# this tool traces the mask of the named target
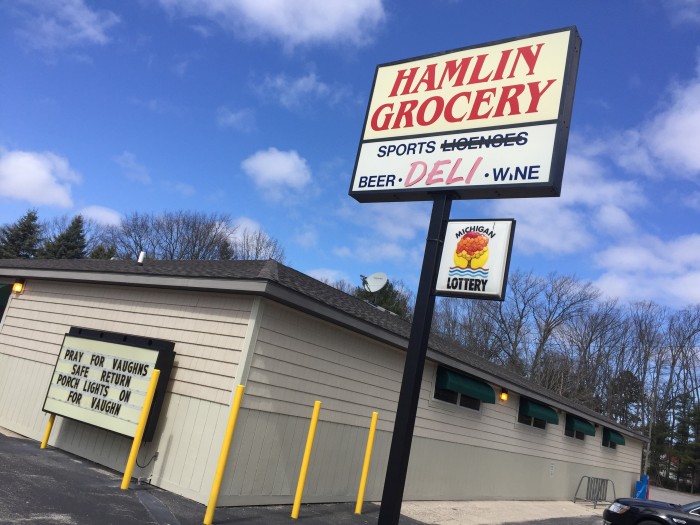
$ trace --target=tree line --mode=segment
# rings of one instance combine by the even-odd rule
[[[230,215],[222,213],[205,213],[184,211],[164,212],[159,214],[135,212],[124,217],[119,225],[104,226],[78,215],[72,218],[66,216],[41,222],[35,209],[30,209],[17,222],[0,226],[0,258],[80,259],[84,258],[136,260],[142,251],[151,259],[166,260],[257,260],[274,259],[282,263],[285,258],[284,248],[277,240],[260,230],[242,229],[235,225]]]
[[[626,304],[603,297],[595,287],[572,276],[553,274],[541,276],[529,272],[511,271],[505,300],[501,302],[441,298],[436,305],[433,329],[456,341],[466,349],[525,377],[563,396],[578,402],[652,439],[645,451],[642,469],[658,484],[697,491],[700,484],[700,356],[700,304],[674,311],[649,301]]]

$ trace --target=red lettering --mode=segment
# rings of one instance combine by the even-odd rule
[[[487,112],[480,114],[479,111],[482,104],[490,105],[492,96],[494,96],[496,92],[496,88],[489,88],[491,89],[480,90],[476,91],[475,99],[469,116],[469,120],[488,118],[493,108],[489,108]]]
[[[543,90],[539,90],[539,86],[540,82],[532,82],[527,84],[530,92],[531,97],[531,101],[527,111],[527,113],[533,113],[538,111],[538,105],[540,100],[542,96],[549,88],[555,81],[555,79],[550,79],[547,83]]]
[[[488,54],[477,55],[477,61],[469,81],[469,84],[481,83],[486,82],[490,79],[491,74],[490,72],[484,77],[480,78],[479,76],[484,65],[484,63],[488,56]]]
[[[435,82],[435,69],[437,64],[428,64],[421,78],[414,88],[410,93],[415,93],[419,91],[421,84],[425,85],[424,91],[431,91],[436,89]]]
[[[492,79],[493,81],[502,80],[503,78],[503,74],[507,65],[509,57],[512,52],[512,48],[501,52],[501,56],[500,60]]]
[[[462,162],[462,158],[457,158],[455,163],[450,172],[446,181],[446,186],[463,180],[463,177],[456,177],[455,175],[457,170]]]
[[[406,123],[403,127],[413,127],[413,120],[412,111],[416,108],[418,104],[418,100],[407,100],[401,102],[397,113],[396,118],[391,128],[394,129],[401,127],[401,122],[405,117]]]
[[[409,173],[406,178],[404,182],[404,187],[409,187],[421,181],[426,174],[427,170],[427,166],[425,162],[421,161],[417,161],[412,163]],[[422,168],[422,173],[413,181],[413,177],[418,167]]]
[[[502,117],[507,103],[510,107],[509,115],[516,115],[520,114],[518,97],[524,92],[525,88],[524,84],[515,84],[517,85],[505,86],[503,88],[503,92],[500,97],[493,117]]]
[[[436,162],[430,172],[426,181],[426,185],[430,185],[438,183],[444,182],[443,178],[438,176],[443,174],[443,171],[440,169],[442,165],[449,164],[452,162],[449,160],[442,160]]]
[[[471,92],[462,92],[453,96],[448,102],[445,107],[445,119],[449,122],[455,123],[461,121],[465,118],[467,114],[467,110],[459,117],[454,116],[453,108],[457,100],[462,97],[466,98],[467,104],[468,104],[470,100]]]
[[[515,76],[515,72],[519,59],[522,57],[525,61],[529,69],[527,75],[531,75],[534,74],[534,69],[538,59],[543,43],[541,43],[536,46],[536,52],[532,52],[532,46],[526,46],[518,48],[514,63],[508,78],[512,78]]]
[[[444,107],[444,98],[436,96],[427,99],[422,103],[417,114],[416,120],[420,126],[427,126],[432,124],[438,120],[442,114]],[[428,107],[433,101],[435,104],[435,109],[432,116],[427,119],[425,115]]]
[[[393,115],[393,112],[389,112],[385,114],[381,126],[378,122],[381,116],[382,112],[387,109],[392,111],[393,107],[393,103],[387,103],[389,104],[384,104],[378,107],[372,116],[371,123],[371,128],[375,131],[382,131],[387,130],[391,122],[391,119]]]
[[[437,87],[441,89],[445,79],[451,80],[456,74],[456,78],[452,85],[454,87],[464,85],[464,81],[468,68],[473,57],[469,56],[459,60],[458,64],[456,60],[449,60],[445,62],[445,66],[439,83]]]
[[[419,68],[418,67],[414,67],[409,70],[399,70],[396,78],[391,92],[389,96],[391,97],[396,96],[400,87],[403,82],[407,82],[406,83],[401,94],[404,95],[408,94],[410,92],[410,88],[413,81]]]

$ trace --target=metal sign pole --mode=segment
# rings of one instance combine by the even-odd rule
[[[434,196],[432,213],[427,237],[423,263],[406,357],[392,440],[378,521],[378,525],[397,525],[399,521],[419,396],[432,320],[435,300],[434,289],[438,273],[443,241],[452,204],[452,196],[448,191]]]

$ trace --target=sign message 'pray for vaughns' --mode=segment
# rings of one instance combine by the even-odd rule
[[[574,27],[378,66],[350,189],[350,195],[360,202],[428,200],[435,191],[450,191],[464,199],[559,196],[565,157],[581,41]]]
[[[174,359],[173,342],[72,327],[64,338],[42,410],[109,430],[130,437],[134,437],[154,368],[160,369],[160,375],[144,436],[144,441],[150,441],[155,430],[158,416]]]
[[[440,295],[500,300],[504,299],[515,225],[515,220],[511,219],[465,220],[448,221],[436,286],[436,293]]]

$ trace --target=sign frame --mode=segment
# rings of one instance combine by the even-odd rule
[[[89,412],[95,409],[78,405],[79,412],[69,410],[70,404],[48,397],[55,385],[54,381],[60,364],[65,361],[62,356],[67,338],[106,343],[120,347],[135,349],[140,352],[145,351],[158,352],[152,367],[161,371],[144,432],[143,441],[150,442],[154,436],[174,361],[175,355],[174,349],[175,343],[170,341],[78,327],[70,327],[69,331],[64,335],[44,401],[42,411],[54,414],[98,428],[133,438],[134,434],[114,428],[108,428],[90,420]],[[83,391],[77,391],[84,379],[88,379],[89,370],[86,370],[81,378],[76,377],[72,378],[78,382],[75,388],[68,386],[69,394],[80,395]],[[81,355],[79,364],[86,369],[90,367],[104,368],[99,365],[83,363]],[[143,377],[146,382],[151,378],[152,369]],[[94,380],[90,381],[96,385],[102,382]],[[47,408],[48,401],[52,401],[51,406]],[[91,352],[93,356],[102,354]],[[90,397],[94,394],[86,390]],[[100,414],[108,418],[110,414]]]
[[[432,200],[433,193],[447,191],[464,200],[479,199],[533,197],[556,197],[560,196],[581,46],[581,39],[575,25],[563,28],[495,41],[378,65],[376,69],[348,194],[360,203]],[[486,49],[505,44],[515,44],[519,41],[554,35],[558,33],[569,33],[563,68],[561,93],[555,118],[503,125],[485,125],[441,132],[406,134],[366,139],[367,128],[370,121],[373,100],[376,95],[378,78],[381,69],[433,59],[439,60],[453,54],[482,49]],[[500,131],[525,133],[543,126],[555,126],[554,137],[550,147],[548,139],[544,143],[545,152],[540,154],[548,164],[547,180],[539,183],[537,177],[527,175],[527,182],[513,182],[487,183],[475,185],[463,184],[410,187],[400,187],[393,185],[405,175],[405,163],[399,170],[391,168],[391,161],[384,168],[365,173],[359,172],[367,162],[376,162],[370,154],[363,155],[363,147],[378,149],[378,144],[411,140],[424,142],[435,137],[438,142],[451,138],[454,145],[456,140],[475,140],[484,145],[482,135],[492,137]],[[468,161],[460,169],[465,178],[470,165],[479,166],[476,162]],[[447,179],[450,166],[446,166],[438,178]],[[359,189],[365,177],[366,189]],[[463,135],[474,135],[470,139]]]
[[[449,220],[447,224],[439,268],[434,291],[437,295],[442,296],[485,300],[494,300],[503,301],[505,297],[515,231],[516,221],[513,217],[504,219],[459,219]],[[500,284],[494,292],[470,290],[459,290],[451,291],[440,287],[440,277],[450,277],[444,275],[446,268],[455,251],[453,247],[457,245],[459,241],[455,240],[448,240],[447,236],[453,233],[453,227],[457,229],[457,233],[472,228],[468,231],[484,232],[488,234],[505,233],[505,238],[501,239],[497,256],[501,257],[497,267],[485,271],[493,270],[497,272],[497,279],[500,279]],[[498,222],[500,229],[506,228],[506,232],[495,232],[495,226]],[[489,225],[494,225],[489,231]],[[472,279],[480,281],[482,279]]]

